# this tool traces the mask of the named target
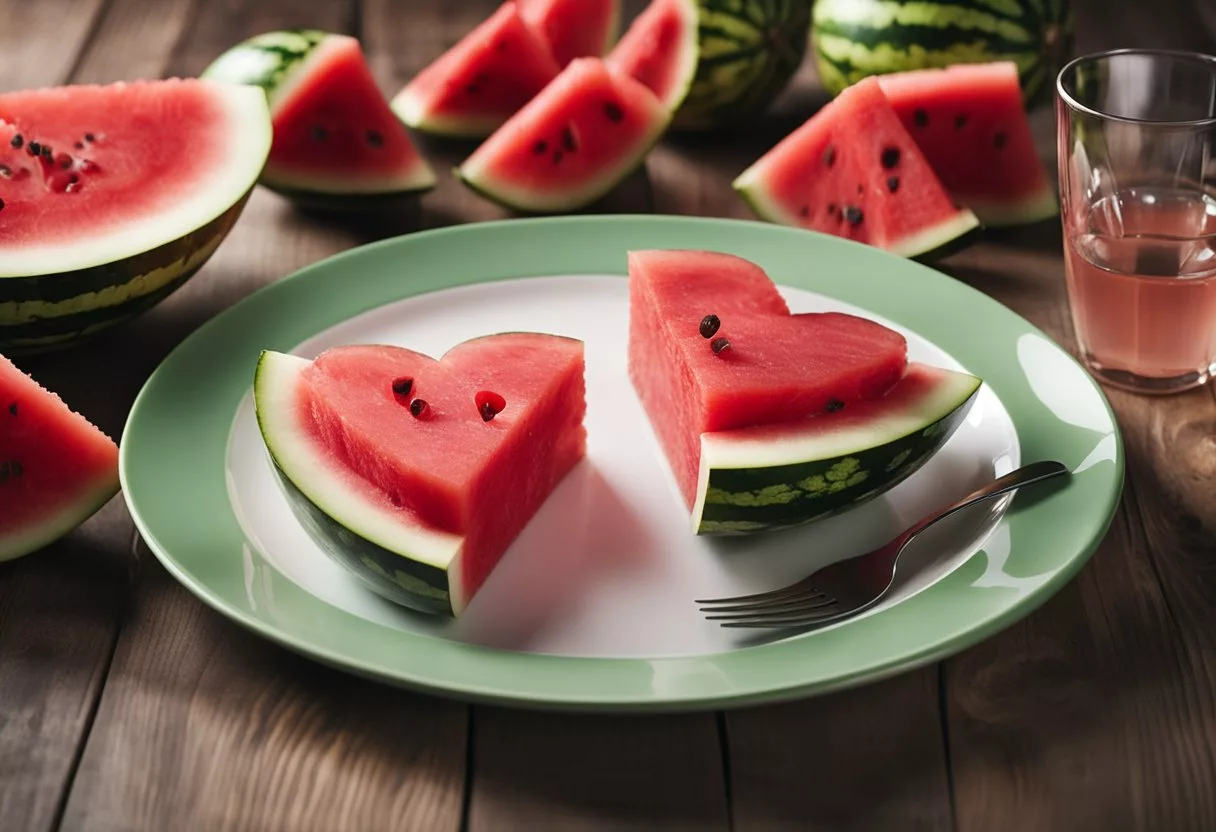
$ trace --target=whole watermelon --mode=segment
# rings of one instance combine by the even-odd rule
[[[1011,59],[1018,65],[1024,99],[1029,105],[1049,98],[1056,74],[1071,53],[1073,44],[1073,20],[1069,0],[816,0],[813,15],[813,47],[822,85],[832,95],[865,77],[900,71]]]

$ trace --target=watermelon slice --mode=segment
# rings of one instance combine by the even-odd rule
[[[35,552],[64,536],[101,508],[119,490],[118,449],[114,441],[13,365],[8,358],[0,355],[0,561],[10,560]]]
[[[524,21],[543,37],[559,66],[563,68],[572,60],[582,57],[602,57],[619,33],[621,9],[619,0],[518,0],[520,13]]]
[[[839,512],[879,495],[912,472],[943,444],[962,420],[980,384],[973,376],[908,363],[904,336],[866,318],[836,313],[792,313],[764,270],[740,257],[714,252],[670,250],[629,253],[629,372],[698,533],[744,533],[795,525]]]
[[[762,219],[851,239],[912,258],[936,257],[961,245],[966,234],[979,226],[973,212],[955,204],[888,102],[876,78],[870,77],[848,88],[743,172],[733,185]]]
[[[277,473],[298,517],[322,547],[375,591],[404,606],[441,615],[459,616],[519,533],[559,483],[585,455],[583,349],[581,341],[546,334],[512,333],[478,338],[455,346],[438,361],[405,348],[377,345],[333,347],[312,361],[276,352],[262,353],[253,390],[259,425]]]
[[[273,118],[274,141],[260,181],[264,186],[298,201],[323,207],[358,208],[370,205],[369,200],[427,191],[436,184],[435,175],[378,89],[356,38],[317,30],[270,31],[249,39],[226,51],[202,73],[204,78],[258,86],[266,90]]]
[[[271,143],[271,124],[265,96],[257,89],[192,79],[45,88],[0,94],[0,349],[9,354],[66,347],[145,310],[177,289],[209,259],[237,220],[265,162]]]
[[[424,69],[395,95],[391,107],[408,126],[425,133],[480,138],[488,136],[554,79],[561,70],[544,40],[524,22],[514,1],[507,0],[489,17]]]
[[[522,211],[535,213],[569,211],[588,205],[603,196],[639,166],[669,124],[670,113],[646,87],[626,76],[609,69],[600,58],[582,58],[571,62],[553,82],[489,138],[455,172],[465,184],[500,204]]]
[[[699,48],[698,22],[699,16],[697,0],[652,0],[635,19],[608,56],[607,61],[610,66],[632,77],[649,88],[671,112],[675,112],[683,102],[697,73]]]
[[[1058,215],[1055,190],[1037,153],[1022,97],[1017,64],[1007,61],[982,64],[959,64],[947,68],[910,71],[879,76],[878,81],[896,113],[954,199],[972,210],[985,226],[1003,226],[1040,221]]]

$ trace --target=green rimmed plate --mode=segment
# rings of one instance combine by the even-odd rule
[[[1115,512],[1123,476],[1122,443],[1103,392],[1071,357],[1025,320],[973,289],[927,267],[843,240],[753,222],[656,216],[616,216],[517,220],[461,226],[378,242],[317,263],[247,298],[196,331],[165,360],[140,393],[122,438],[121,475],[127,504],[150,548],[175,577],[210,606],[266,638],[331,665],[371,678],[461,698],[551,708],[646,710],[727,707],[819,693],[883,677],[954,653],[1029,613],[1072,577],[1098,545]],[[268,348],[310,356],[335,343],[387,341],[435,353],[470,335],[524,327],[584,337],[588,356],[588,460],[567,479],[525,531],[460,622],[441,622],[408,613],[365,591],[320,552],[297,525],[274,483],[252,416],[250,389],[258,353]],[[987,382],[968,419],[938,456],[881,500],[805,529],[724,544],[688,535],[686,515],[624,374],[625,252],[643,248],[706,248],[738,254],[759,263],[782,286],[793,310],[836,309],[869,315],[908,334],[912,357],[973,372]],[[703,621],[691,599],[753,591],[792,580],[821,564],[859,553],[883,541],[924,512],[1027,460],[1060,459],[1074,472],[1069,481],[963,517],[926,537],[893,598],[861,617],[812,633],[765,643]]]

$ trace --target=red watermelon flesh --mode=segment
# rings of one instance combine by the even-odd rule
[[[672,112],[683,102],[697,68],[698,11],[695,0],[651,0],[650,4],[636,18],[606,59],[609,65],[645,84]]]
[[[301,72],[300,81],[276,95],[273,108],[274,139],[263,176],[266,183],[292,189],[331,193],[366,193],[422,190],[435,184],[434,174],[379,90],[355,37],[329,34],[310,57],[306,72]]]
[[[561,70],[542,37],[525,23],[513,0],[501,4],[494,13],[424,69],[397,94],[391,103],[394,110],[408,126],[430,133],[482,138],[489,135],[545,87]]]
[[[300,402],[317,443],[329,449],[345,467],[372,484],[401,510],[404,522],[420,521],[434,529],[463,536],[460,583],[467,598],[472,597],[507,548],[559,483],[585,454],[583,350],[581,341],[546,334],[516,333],[477,338],[454,347],[439,360],[401,347],[356,345],[333,348],[320,355],[303,374],[304,395]],[[488,421],[482,417],[479,394],[499,395],[506,406]],[[409,396],[395,395],[391,384],[402,377],[413,381]],[[413,416],[408,405],[415,398],[427,402],[424,418]]]
[[[760,216],[771,221],[835,235],[911,257],[933,252],[979,225],[971,211],[956,206],[921,151],[892,109],[875,77],[869,77],[849,87],[758,160],[735,181],[735,186]]]
[[[620,18],[620,0],[518,0],[521,17],[546,41],[559,67],[563,67],[576,58],[602,56],[616,36]]]
[[[704,251],[655,250],[629,253],[630,328],[629,363],[631,378],[690,507],[695,500],[701,433],[802,420],[836,408],[836,404],[879,398],[904,375],[907,365],[907,348],[904,336],[868,319],[837,313],[792,313],[769,276],[759,266],[733,255]],[[708,314],[719,318],[719,329],[706,338],[699,327]],[[729,346],[716,354],[712,346],[719,337],[729,340]]]
[[[57,395],[46,390],[0,355],[0,562],[34,552],[64,535],[93,514],[118,491],[118,449],[115,442],[65,404]]]
[[[1058,214],[1054,188],[1038,156],[1022,98],[1017,67],[1012,61],[903,72],[879,76],[879,84],[901,120],[953,198],[972,210],[984,225],[1006,225],[1037,221]]]
[[[0,93],[0,275],[33,275],[93,265],[170,242],[215,217],[217,206],[229,207],[236,188],[247,188],[260,167],[260,158],[241,159],[243,148],[233,137],[250,131],[250,123],[265,123],[266,105],[260,90],[233,90],[220,94],[211,81],[173,79],[38,89]],[[172,141],[166,141],[166,124],[172,124]],[[36,144],[41,153],[36,157],[29,153]]]
[[[610,70],[602,59],[584,58],[573,61],[555,80],[488,139],[461,166],[457,173],[467,185],[503,204],[531,213],[571,210],[594,202],[637,167],[668,125],[670,114],[647,88],[626,75]]]

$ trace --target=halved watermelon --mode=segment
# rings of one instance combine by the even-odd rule
[[[271,123],[265,97],[258,89],[193,79],[173,79],[45,88],[0,94],[0,350],[13,354],[68,346],[145,310],[174,291],[206,262],[236,222],[265,162],[271,145]]]
[[[114,441],[76,412],[72,411],[56,394],[46,390],[0,354],[0,561],[10,560],[35,552],[64,536],[101,508],[119,490],[118,449]]]
[[[669,124],[670,113],[646,87],[623,74],[610,70],[600,58],[582,58],[571,62],[556,79],[488,139],[455,171],[463,183],[502,205],[533,213],[569,211],[588,205],[604,195],[638,167]]]
[[[513,0],[507,0],[491,15],[412,79],[392,99],[391,106],[405,124],[425,133],[480,138],[488,136],[545,87],[561,70],[542,37],[526,24]]]
[[[376,592],[404,606],[441,615],[459,616],[514,540],[559,483],[586,454],[583,342],[538,333],[508,333],[470,340],[452,348],[439,361],[407,349],[381,345],[356,345],[331,348],[312,361],[276,352],[264,352],[257,367],[254,395],[260,429],[279,478],[296,514],[320,545]]]
[[[981,383],[972,376],[908,363],[905,337],[869,319],[837,313],[793,313],[763,269],[740,257],[716,252],[661,250],[629,253],[629,374],[699,533],[743,533],[795,525],[842,511],[884,492],[921,465],[954,432]]]
[[[227,50],[202,73],[204,78],[258,86],[266,91],[273,116],[274,141],[260,181],[265,187],[302,202],[333,208],[359,208],[370,204],[369,200],[426,191],[436,184],[435,174],[379,91],[356,38],[317,30],[288,30],[262,33]]]
[[[879,76],[878,82],[902,122],[952,197],[975,213],[981,223],[990,227],[1036,222],[1059,214],[1054,188],[1037,153],[1024,106],[1017,65],[1010,61],[981,64],[959,64],[946,68],[902,72]]]
[[[570,61],[582,57],[602,57],[616,38],[619,31],[620,19],[620,0],[517,0],[523,20],[543,37],[559,66],[564,68]]]
[[[673,126],[683,129],[703,129],[739,124],[739,120],[759,114],[783,91],[801,64],[807,47],[811,3],[807,0],[779,0],[765,3],[752,0],[653,0],[634,21],[609,56],[609,63],[645,83],[674,111]]]
[[[892,108],[875,77],[867,78],[848,88],[743,172],[733,185],[761,218],[785,225],[801,227],[858,241],[911,258],[929,258],[958,247],[964,235],[980,225],[972,212],[955,204]]]

